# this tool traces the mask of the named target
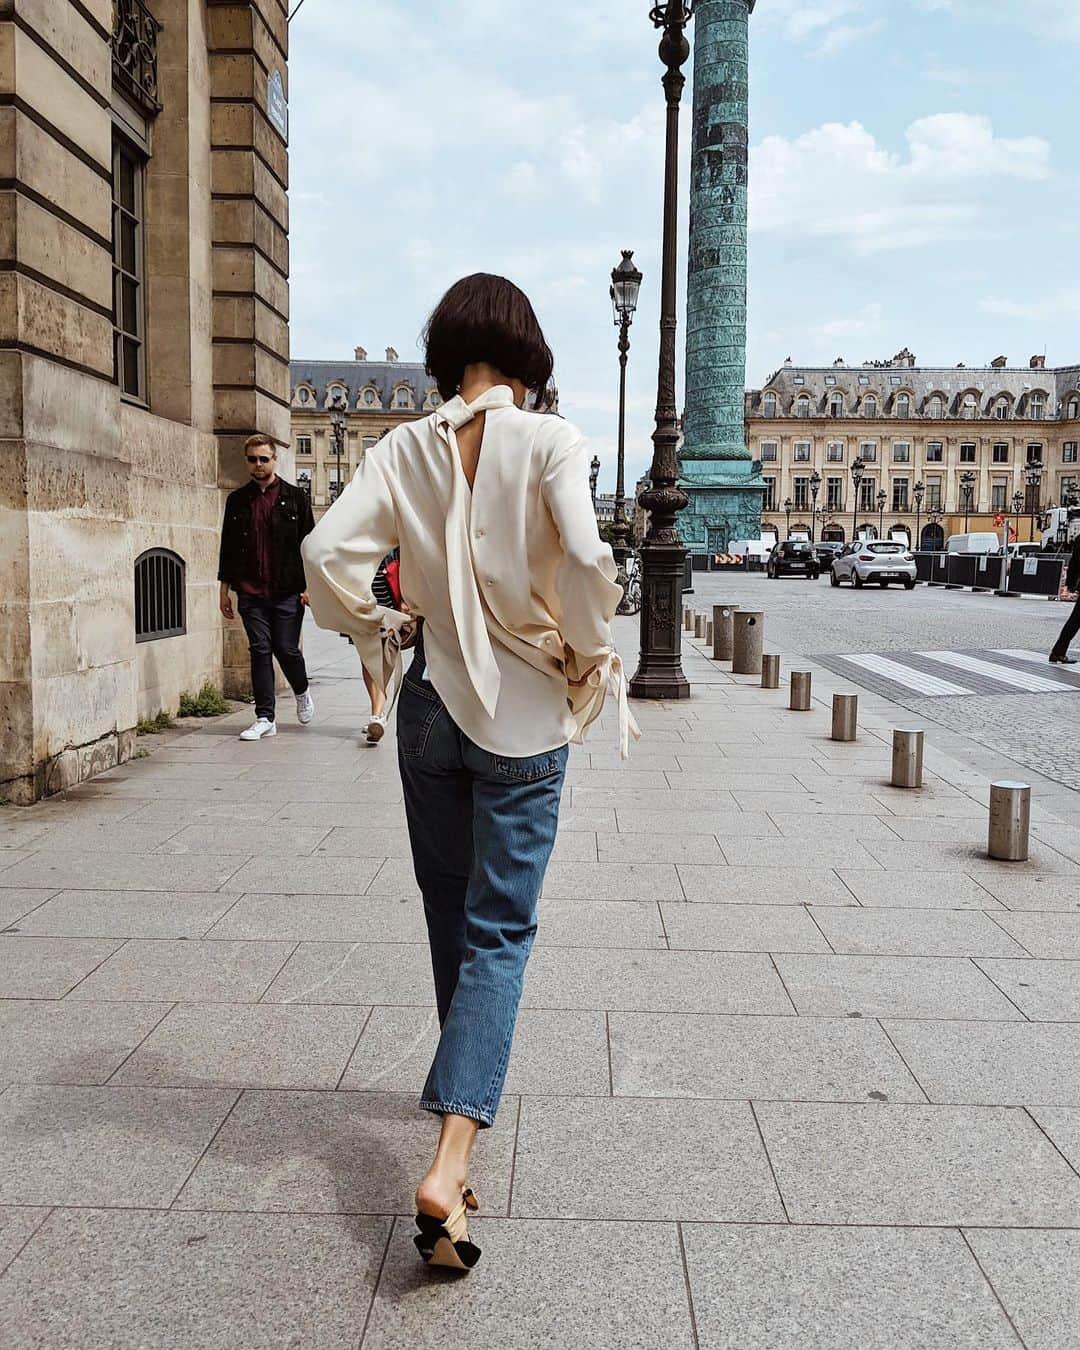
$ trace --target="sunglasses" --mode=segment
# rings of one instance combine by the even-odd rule
[[[248,464],[268,464],[272,461],[272,456],[249,455],[246,456]]]

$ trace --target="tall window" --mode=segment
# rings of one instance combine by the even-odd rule
[[[968,393],[964,397],[961,410],[961,415],[964,419],[973,420],[977,414],[977,402],[976,395],[972,393]]]
[[[1009,453],[1010,447],[1008,443],[995,443],[992,448],[992,462],[996,464],[1007,464],[1009,461]]]
[[[941,396],[934,396],[929,401],[927,408],[928,416],[933,419],[941,419],[944,415],[944,404]]]
[[[1076,503],[1077,499],[1077,485],[1078,481],[1075,476],[1066,476],[1061,479],[1061,499],[1063,504],[1068,503]]]
[[[829,476],[826,481],[826,509],[830,511],[839,511],[843,509],[843,501],[844,479],[838,476]]]
[[[760,457],[763,462],[774,462],[777,458],[777,442],[762,442],[760,445]]]
[[[829,415],[837,419],[843,415],[843,394],[835,393],[829,398]]]
[[[798,510],[808,509],[810,504],[809,481],[808,477],[794,477],[794,507]]]
[[[906,463],[910,462],[910,453],[911,447],[909,442],[894,442],[892,449],[892,457],[894,462],[899,463]]]
[[[896,396],[895,405],[896,416],[905,419],[910,417],[911,411],[911,399],[909,393],[901,393]]]
[[[908,491],[909,481],[907,477],[893,478],[892,485],[892,511],[905,512],[909,509],[908,498]]]
[[[827,461],[833,463],[842,463],[844,460],[844,442],[829,442],[827,448]]]
[[[1029,398],[1028,411],[1029,417],[1034,420],[1040,420],[1043,418],[1045,409],[1045,398],[1043,394],[1039,393],[1032,393]]]
[[[809,442],[801,441],[796,441],[793,447],[793,458],[795,462],[809,462],[811,457],[811,447]]]
[[[977,446],[973,443],[962,443],[959,448],[959,462],[963,464],[973,464],[976,462]]]
[[[943,447],[943,443],[938,441],[928,441],[926,444],[925,458],[927,463],[942,463],[944,458]]]
[[[863,399],[862,408],[863,416],[874,418],[878,416],[878,405],[876,397],[872,395],[868,395]]]
[[[146,402],[144,258],[143,241],[145,156],[118,133],[113,139],[112,201],[114,379],[125,397]]]
[[[875,462],[877,458],[877,446],[876,442],[862,442],[859,447],[859,455],[865,463]]]
[[[763,506],[763,511],[774,511],[776,507],[775,495],[776,491],[776,479],[773,477],[764,477],[765,488]]]
[[[796,416],[804,419],[810,417],[810,400],[808,395],[804,394],[800,394],[795,404]]]
[[[373,435],[367,435],[362,438],[362,450],[365,452],[374,446],[377,442],[377,437]]]
[[[1009,412],[1008,404],[1005,400],[1001,400],[994,406],[994,417],[999,420],[1006,420]]]
[[[1043,447],[1041,443],[1029,443],[1026,448],[1026,460],[1028,464],[1042,461],[1043,457]]]
[[[876,479],[863,476],[859,486],[859,509],[864,512],[876,509],[876,492],[877,486]]]
[[[1006,509],[1007,501],[1007,480],[1001,479],[994,479],[991,484],[991,510],[998,511]]]
[[[1072,419],[1080,418],[1080,399],[1072,396],[1068,401],[1066,409],[1066,414],[1067,418]]]
[[[394,406],[399,409],[411,407],[411,397],[409,389],[405,386],[400,386],[395,390],[394,401]]]
[[[312,452],[312,437],[309,435],[298,435],[297,439],[296,450],[297,455],[304,456],[311,456]]]
[[[1062,458],[1062,463],[1078,463],[1078,443],[1075,441],[1067,441],[1063,443]]]
[[[777,395],[771,392],[764,395],[762,403],[762,407],[763,417],[772,419],[776,417],[778,408]]]
[[[379,401],[377,391],[373,388],[367,387],[362,392],[360,401],[364,407],[375,407]]]
[[[926,489],[925,506],[927,510],[942,510],[942,487],[940,477],[927,477],[925,484]]]

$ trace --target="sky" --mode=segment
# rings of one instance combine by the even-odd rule
[[[650,463],[657,369],[664,104],[649,0],[304,0],[290,28],[291,322],[293,358],[349,359],[358,344],[376,358],[392,345],[404,360],[421,360],[419,333],[438,296],[459,276],[482,269],[510,276],[530,295],[554,352],[562,412],[586,433],[601,459],[600,490],[614,486],[618,367],[608,285],[622,248],[631,248],[645,279],[633,328],[628,377],[627,478],[629,486]],[[887,358],[907,345],[924,365],[986,364],[1001,353],[1019,366],[1045,351],[1049,365],[1080,362],[1080,139],[1076,135],[1075,68],[1080,55],[1080,0],[759,0],[750,24],[750,243],[747,383],[759,387],[788,356],[802,365]],[[683,104],[679,297],[680,344],[684,314],[692,55]]]

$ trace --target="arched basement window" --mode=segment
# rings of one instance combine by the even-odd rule
[[[171,550],[159,548],[145,551],[135,561],[135,622],[137,643],[186,634],[186,600],[185,577],[186,566],[184,560]]]

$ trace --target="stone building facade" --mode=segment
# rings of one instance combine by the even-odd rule
[[[240,446],[256,428],[289,447],[286,88],[287,18],[278,0],[13,0],[3,7],[0,124],[3,271],[0,280],[1,455],[0,462],[0,796],[27,802],[124,760],[132,753],[137,720],[175,707],[180,693],[207,682],[239,688],[247,679],[242,635],[223,624],[217,608],[216,561],[223,493],[246,477]]]
[[[923,368],[906,349],[890,360],[849,367],[842,359],[825,368],[798,367],[789,359],[762,388],[746,393],[746,421],[753,457],[761,462],[766,485],[762,531],[785,537],[790,500],[790,532],[840,540],[850,540],[857,516],[859,534],[916,537],[916,520],[922,547],[934,547],[964,529],[990,530],[1003,515],[1015,524],[1014,497],[1022,495],[1019,539],[1029,539],[1032,513],[1080,497],[1080,365],[1047,370],[1043,357],[1033,357],[1025,367],[1011,367],[1002,355],[985,367]],[[851,469],[858,456],[864,471],[856,501]],[[816,518],[811,516],[813,474],[820,476]],[[924,486],[921,508],[916,514],[915,485]],[[885,492],[884,511],[877,500]]]
[[[316,517],[320,517],[357,468],[364,451],[395,426],[427,415],[442,402],[434,382],[420,363],[402,362],[392,347],[385,349],[385,361],[370,361],[364,348],[356,347],[352,362],[294,360],[290,365],[292,451],[295,458],[297,482],[309,491]],[[336,405],[344,415],[344,432],[340,457],[331,420]]]

